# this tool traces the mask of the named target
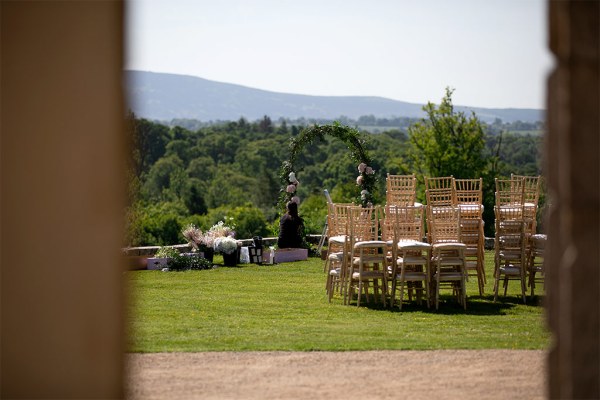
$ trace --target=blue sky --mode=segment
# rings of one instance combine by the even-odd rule
[[[273,91],[315,95],[354,95],[377,96],[416,103],[439,102],[446,86],[456,89],[452,99],[456,105],[502,108],[545,108],[545,83],[553,61],[547,45],[547,6],[543,0],[219,0],[129,0],[127,8],[127,33],[126,69],[183,74]]]

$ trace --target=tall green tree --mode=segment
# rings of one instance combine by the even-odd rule
[[[143,119],[136,119],[132,112],[129,117],[132,131],[132,148],[133,172],[137,177],[141,177],[143,173],[148,173],[153,164],[162,157],[164,156],[167,144],[171,139],[169,133],[169,129],[165,126]]]
[[[409,138],[411,146],[409,154],[415,170],[424,176],[440,177],[453,175],[457,178],[478,178],[484,175],[486,164],[484,156],[485,145],[483,123],[478,120],[474,113],[468,117],[462,112],[455,112],[452,102],[452,89],[446,87],[446,93],[439,106],[430,102],[422,108],[426,112],[427,117],[409,127]]]

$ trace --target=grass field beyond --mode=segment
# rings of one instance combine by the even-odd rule
[[[372,304],[360,307],[343,305],[340,296],[329,303],[325,291],[325,276],[322,260],[314,258],[301,262],[259,266],[251,264],[200,271],[174,272],[148,271],[131,271],[124,274],[130,292],[128,351],[135,352],[262,351],[282,350],[291,351],[326,351],[416,349],[545,349],[549,342],[549,334],[545,327],[544,310],[541,304],[543,297],[527,298],[527,305],[522,305],[518,282],[510,282],[508,295],[493,304],[492,279],[493,252],[486,252],[487,285],[485,296],[479,296],[474,278],[468,284],[467,311],[463,310],[451,297],[444,295],[438,311],[417,304],[405,303],[401,312],[396,306],[392,311]],[[542,286],[536,291],[542,294]]]

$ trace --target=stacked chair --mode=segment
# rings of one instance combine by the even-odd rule
[[[408,294],[408,299],[412,300],[413,291],[416,291],[417,300],[421,303],[424,297],[429,308],[430,304],[430,267],[431,245],[423,242],[424,237],[424,206],[416,201],[416,175],[392,175],[388,174],[386,180],[386,203],[384,219],[384,228],[382,232],[382,238],[388,242],[388,263],[389,279],[391,283],[391,305],[394,306],[396,293],[400,291],[400,310],[402,307],[405,290]]]
[[[526,248],[528,237],[525,229],[526,225],[524,212],[523,197],[523,179],[513,179],[503,180],[495,178],[496,189],[495,196],[495,239],[494,243],[495,253],[495,266],[494,301],[498,300],[499,282],[503,281],[505,297],[509,280],[516,280],[520,282],[522,299],[526,303],[525,289],[527,265]]]
[[[342,295],[348,278],[349,250],[348,248],[349,244],[349,208],[353,204],[345,203],[328,203],[328,215],[327,219],[328,229],[328,245],[325,263],[325,269],[327,273],[326,288],[329,300],[330,302],[336,289]]]
[[[467,277],[473,277],[477,278],[479,294],[483,296],[486,280],[484,266],[484,260],[485,240],[483,214],[483,181],[481,177],[478,179],[454,179],[454,184],[456,204],[460,210],[461,226],[461,242],[466,245],[465,253]]]
[[[485,241],[483,217],[483,205],[482,178],[474,179],[456,179],[452,176],[432,178],[425,177],[427,206],[433,209],[444,207],[456,208],[460,209],[461,233],[460,242],[466,245],[465,253],[467,280],[470,275],[476,277],[478,284],[479,294],[483,295],[486,280],[484,266],[484,251]],[[432,231],[431,222],[434,217],[427,214],[428,232]],[[431,233],[428,233],[428,241],[432,242]]]
[[[496,300],[498,291],[499,281],[504,280],[505,296],[507,284],[510,279],[520,280],[523,301],[526,302],[525,289],[527,284],[531,289],[531,295],[533,296],[536,282],[541,283],[544,277],[543,264],[543,254],[546,240],[546,236],[537,234],[537,215],[541,184],[541,176],[526,176],[512,174],[510,179],[496,179],[496,198],[495,215],[496,219],[495,252],[495,280],[494,291]]]

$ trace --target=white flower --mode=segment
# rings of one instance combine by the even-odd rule
[[[227,236],[225,237],[220,237],[215,239],[214,246],[214,250],[221,253],[230,254],[234,252],[237,248],[237,240],[231,237]]]
[[[374,172],[374,170],[370,167],[366,167],[365,173],[369,175],[373,174]]]
[[[300,200],[298,196],[293,196],[291,199],[292,202],[294,202],[299,205],[300,204]]]
[[[296,185],[291,184],[287,186],[286,191],[288,193],[294,193],[296,190]]]
[[[290,172],[290,174],[288,176],[289,181],[292,183],[296,183],[297,181],[297,179],[294,172]]]
[[[356,180],[356,184],[359,186],[361,186],[363,183],[363,176],[361,175],[359,175]]]
[[[366,168],[367,168],[367,165],[365,163],[361,163],[358,165],[358,169],[359,173],[364,173]]]

